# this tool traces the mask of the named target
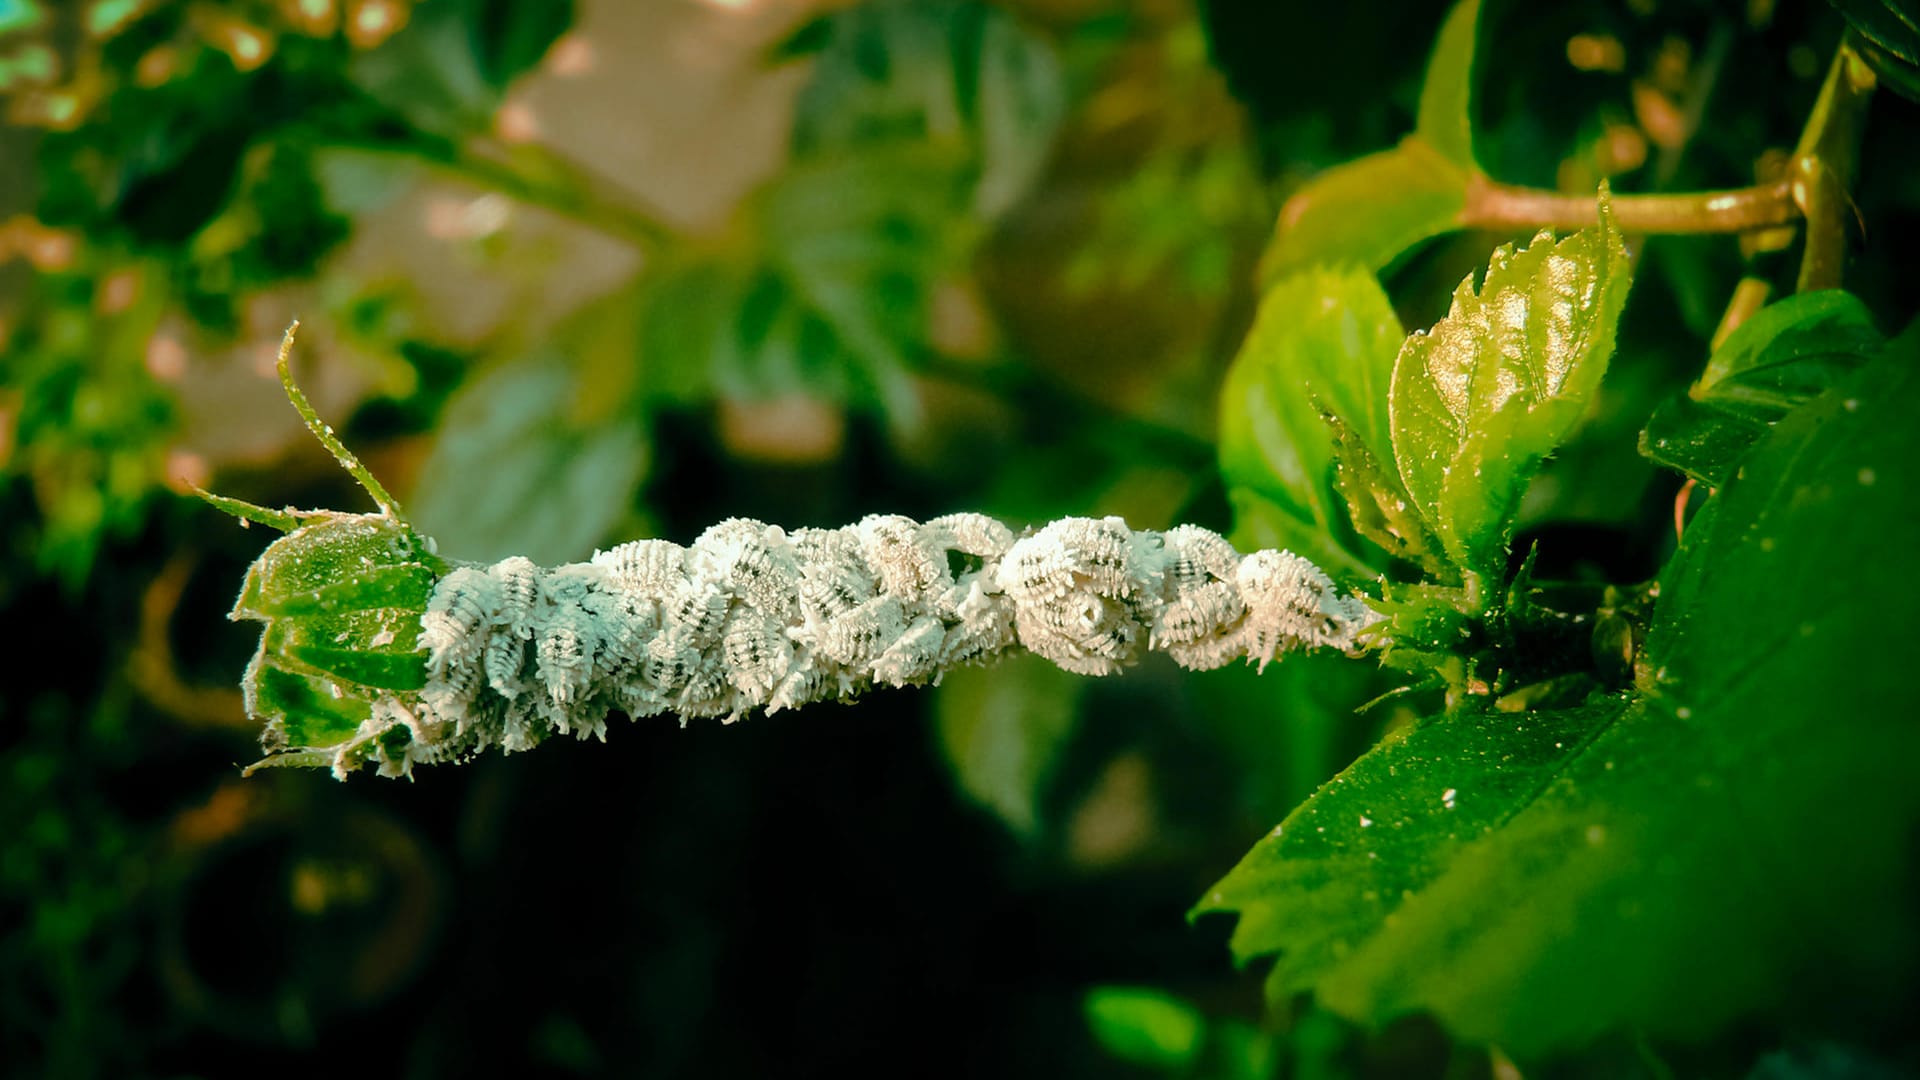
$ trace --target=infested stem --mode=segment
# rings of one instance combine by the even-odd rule
[[[735,718],[859,695],[875,687],[934,684],[948,671],[1025,649],[1079,675],[1113,674],[1157,649],[1190,669],[1213,669],[1240,658],[1263,666],[1286,652],[1318,647],[1358,650],[1359,633],[1378,618],[1360,598],[1343,593],[1311,562],[1285,551],[1240,553],[1215,532],[1192,526],[1135,532],[1119,519],[1064,518],[1023,536],[981,514],[955,514],[925,522],[878,514],[846,528],[786,530],[743,518],[721,522],[687,548],[661,539],[623,544],[586,562],[547,569],[515,557],[490,566],[461,566],[440,577],[417,611],[417,650],[389,617],[320,642],[312,688],[325,700],[350,695],[370,702],[366,719],[329,746],[292,746],[289,730],[269,723],[269,744],[307,764],[330,763],[339,776],[368,761],[388,775],[407,773],[414,763],[461,759],[490,747],[525,750],[553,734],[605,735],[608,714]],[[327,673],[363,669],[355,654],[424,664],[424,682],[399,679],[375,687]],[[241,617],[299,619],[306,601],[236,607]],[[302,573],[313,553],[282,560],[270,549],[259,564]],[[301,630],[268,628],[268,636],[296,641]],[[276,668],[271,658],[250,671],[250,679]],[[389,614],[396,610],[384,593],[375,602]]]

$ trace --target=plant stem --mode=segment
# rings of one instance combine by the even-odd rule
[[[545,147],[502,148],[498,153],[484,153],[469,144],[448,139],[413,137],[402,140],[354,139],[330,142],[335,147],[414,161],[454,178],[548,211],[629,242],[644,254],[655,254],[673,239],[678,231],[651,207],[641,206],[633,195],[583,166]]]
[[[1670,194],[1615,194],[1611,205],[1622,231],[1663,234],[1704,234],[1740,232],[1792,223],[1802,212],[1794,197],[1794,181],[1785,179],[1745,188]],[[1477,175],[1470,180],[1461,223],[1468,227],[1501,230],[1518,230],[1548,227],[1567,229],[1591,226],[1596,220],[1596,203],[1591,195],[1575,195],[1505,184]]]
[[[1766,279],[1749,273],[1739,281],[1710,342],[1709,350],[1717,352],[1728,336],[1767,303],[1771,297],[1772,286]]]
[[[1867,108],[1878,80],[1856,50],[1850,34],[1841,41],[1788,171],[1794,199],[1806,217],[1805,243],[1796,289],[1803,292],[1840,286],[1847,245],[1848,219],[1855,214],[1849,193]]]

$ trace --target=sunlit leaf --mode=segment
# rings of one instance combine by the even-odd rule
[[[1333,433],[1324,417],[1329,413],[1351,427],[1362,442],[1390,454],[1387,392],[1403,332],[1387,298],[1371,274],[1362,271],[1322,269],[1287,277],[1265,294],[1253,328],[1229,372],[1221,396],[1220,468],[1231,489],[1246,489],[1259,497],[1260,503],[1234,492],[1236,507],[1253,514],[1264,513],[1261,503],[1297,519],[1299,529],[1275,527],[1290,534],[1288,547],[1314,558],[1327,552],[1344,530],[1340,497],[1332,491]],[[1337,556],[1350,570],[1364,572],[1364,556],[1350,549]]]
[[[1603,191],[1598,225],[1556,243],[1544,232],[1518,254],[1508,245],[1495,252],[1483,285],[1476,291],[1470,277],[1457,288],[1449,314],[1430,331],[1413,334],[1398,355],[1390,397],[1395,462],[1417,509],[1454,561],[1469,574],[1500,576],[1513,519],[1526,485],[1544,457],[1568,436],[1598,385],[1613,348],[1615,327],[1629,287],[1629,261]]]
[[[1417,136],[1409,136],[1394,148],[1366,156],[1322,172],[1290,198],[1282,210],[1274,237],[1261,263],[1262,281],[1271,282],[1302,268],[1329,263],[1352,263],[1377,273],[1421,241],[1458,229],[1470,176]]]
[[[1910,333],[1886,356],[1778,424],[1692,526],[1657,604],[1644,687],[1557,711],[1510,713],[1472,707],[1422,722],[1363,757],[1292,814],[1202,901],[1198,911],[1238,911],[1233,949],[1242,960],[1279,953],[1271,984],[1278,993],[1311,988],[1323,1004],[1368,1024],[1427,1010],[1463,1039],[1496,1044],[1523,1060],[1618,1029],[1696,1039],[1751,1011],[1786,1007],[1858,1020],[1898,1007],[1920,951],[1911,920],[1920,793],[1907,776],[1920,736],[1899,635],[1886,630],[1920,618],[1920,578],[1886,571],[1910,555],[1910,523],[1920,515],[1920,432],[1908,420],[1920,406],[1920,333]]]
[[[1714,488],[1730,478],[1742,457],[1781,417],[1839,381],[1880,349],[1884,340],[1864,305],[1850,294],[1836,290],[1798,294],[1763,309],[1734,331],[1715,352],[1703,377],[1684,395],[1657,409],[1640,438],[1642,454]]]
[[[1463,0],[1451,10],[1437,38],[1422,87],[1415,131],[1436,153],[1466,171],[1477,168],[1473,150],[1471,109],[1481,0]]]

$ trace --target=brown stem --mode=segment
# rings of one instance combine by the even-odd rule
[[[1839,287],[1844,266],[1849,221],[1855,213],[1849,193],[1867,108],[1876,85],[1876,76],[1854,48],[1850,35],[1841,42],[1799,144],[1789,173],[1795,199],[1806,216],[1805,241],[1796,289],[1802,292]]]
[[[1742,232],[1792,223],[1802,214],[1795,200],[1793,181],[1785,179],[1747,188],[1668,194],[1625,194],[1612,197],[1613,212],[1622,231],[1665,234],[1705,234]],[[1551,227],[1569,229],[1595,224],[1597,205],[1592,195],[1574,195],[1504,184],[1476,174],[1470,181],[1460,223],[1467,227],[1506,231]]]

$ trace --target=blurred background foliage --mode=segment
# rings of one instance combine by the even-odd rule
[[[0,662],[0,1061],[50,1076],[181,1076],[317,1072],[761,1075],[875,1068],[935,1075],[1504,1076],[1498,1051],[1454,1045],[1424,1020],[1363,1033],[1309,1006],[1267,1009],[1256,979],[1230,970],[1221,919],[1185,924],[1190,903],[1295,804],[1405,716],[1392,705],[1354,712],[1392,684],[1337,657],[1193,676],[1164,665],[1093,683],[1033,661],[956,674],[940,688],[738,726],[618,725],[607,747],[562,744],[391,785],[234,770],[256,752],[234,683],[254,642],[221,616],[262,541],[189,498],[192,483],[268,504],[359,508],[359,495],[303,432],[270,376],[279,330],[301,317],[300,380],[450,557],[569,561],[612,539],[691,536],[729,514],[806,526],[977,508],[1016,521],[1117,512],[1139,527],[1235,524],[1215,463],[1216,398],[1255,305],[1256,263],[1283,200],[1321,170],[1390,145],[1409,129],[1441,0],[1377,7],[1226,0],[646,0],[0,0],[0,604],[15,632]],[[1581,0],[1487,7],[1472,150],[1500,180],[1576,192],[1744,186],[1798,135],[1844,19],[1821,3]],[[1771,256],[1717,237],[1650,239],[1601,405],[1528,496],[1521,541],[1552,535],[1550,577],[1642,581],[1672,549],[1673,479],[1633,446],[1652,406],[1690,382],[1739,275]],[[1920,280],[1901,269],[1920,217],[1911,105],[1877,101],[1855,202],[1874,230],[1847,283],[1878,312],[1920,308]],[[1503,234],[1464,232],[1418,248],[1383,274],[1403,324],[1425,327]],[[1850,1050],[1744,1033],[1672,1061],[1715,1075],[1868,1075]],[[1556,1075],[1660,1074],[1662,1059],[1633,1043],[1595,1046]],[[1261,509],[1238,504],[1242,538],[1260,538]]]

